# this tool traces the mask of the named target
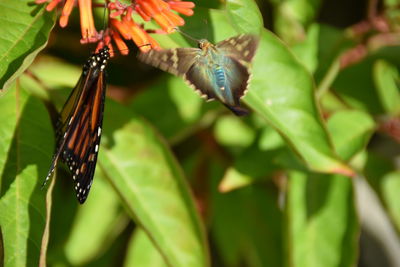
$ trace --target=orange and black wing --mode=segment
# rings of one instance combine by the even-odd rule
[[[60,119],[57,131],[57,141],[58,145],[54,155],[52,164],[45,182],[49,179],[55,168],[59,159],[65,162],[71,172],[74,181],[76,194],[79,202],[84,203],[88,195],[93,180],[99,148],[101,135],[106,86],[104,69],[109,57],[108,48],[104,48],[98,53],[93,55],[84,66],[82,75],[77,85],[72,91],[61,112]]]

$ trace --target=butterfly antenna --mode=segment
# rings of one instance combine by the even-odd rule
[[[106,15],[107,9],[108,3],[107,5],[108,1],[107,0],[104,2],[104,6],[103,19],[103,29],[104,33],[106,29]],[[107,22],[108,24],[108,19]],[[103,38],[104,40],[104,35]]]
[[[175,30],[181,34],[194,41],[197,43],[201,42],[200,41],[200,40],[194,38],[188,34],[182,31],[177,27],[175,27]]]
[[[103,19],[103,25],[102,42],[105,46],[106,45],[105,40],[106,28],[107,23],[108,25],[108,20],[106,24],[106,17],[108,2],[107,0],[104,2]]]

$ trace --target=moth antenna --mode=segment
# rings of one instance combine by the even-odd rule
[[[209,39],[209,35],[208,20],[206,19],[204,19],[204,21],[206,25],[205,29],[206,27],[206,39]]]
[[[188,34],[182,31],[177,27],[175,27],[175,30],[181,34],[194,41],[197,43],[201,42],[200,41],[199,39],[196,39],[191,36]]]

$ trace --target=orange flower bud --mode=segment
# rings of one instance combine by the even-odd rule
[[[65,3],[64,8],[63,8],[59,23],[61,27],[63,27],[67,26],[69,17],[72,11],[74,4],[74,0],[67,0]]]
[[[81,43],[89,42],[93,42],[97,41],[96,36],[97,32],[95,28],[94,23],[92,11],[92,4],[91,0],[79,0],[80,19],[81,25],[81,32],[83,39],[82,37]]]
[[[126,55],[129,53],[129,50],[127,46],[118,33],[114,31],[112,35],[113,38],[121,54]]]

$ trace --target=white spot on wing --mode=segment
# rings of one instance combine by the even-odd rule
[[[87,189],[89,189],[91,187],[93,180],[91,180],[89,186],[88,184]]]

